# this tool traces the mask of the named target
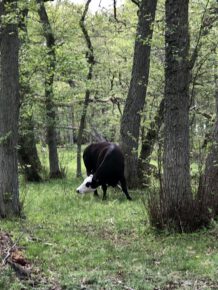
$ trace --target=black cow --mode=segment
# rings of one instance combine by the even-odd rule
[[[77,193],[94,192],[97,196],[97,187],[102,185],[103,193],[103,199],[106,199],[106,195],[107,187],[111,186],[115,187],[120,182],[121,187],[127,198],[127,199],[131,200],[132,199],[128,193],[126,182],[124,175],[124,157],[119,147],[115,144],[107,142],[103,142],[99,143],[95,143],[90,145],[84,150],[83,157],[84,163],[86,167],[87,174],[87,178],[83,182],[77,189]]]

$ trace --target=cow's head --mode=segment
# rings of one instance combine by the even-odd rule
[[[94,192],[97,188],[99,185],[99,184],[93,177],[93,175],[88,175],[90,176],[86,177],[82,184],[76,189],[77,193],[81,193]]]

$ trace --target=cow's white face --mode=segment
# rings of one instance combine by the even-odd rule
[[[92,183],[93,175],[89,175],[91,176],[86,177],[82,184],[76,189],[77,193],[81,193],[81,194],[89,192],[93,192],[97,189],[96,188],[92,188],[91,185]]]

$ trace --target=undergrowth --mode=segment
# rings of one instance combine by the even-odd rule
[[[25,250],[26,255],[49,279],[58,281],[62,289],[72,290],[81,289],[177,289],[218,289],[218,246],[217,242],[218,232],[216,225],[210,230],[205,230],[192,234],[179,234],[157,233],[149,226],[145,205],[142,201],[146,196],[146,191],[143,196],[141,192],[130,192],[133,198],[133,202],[128,202],[120,190],[109,189],[107,202],[97,198],[90,194],[79,196],[75,191],[76,187],[80,184],[81,180],[75,178],[75,156],[71,151],[67,152],[63,150],[61,158],[62,164],[66,169],[67,179],[48,181],[38,184],[31,183],[27,184],[21,181],[21,196],[23,201],[25,218],[21,220],[1,221],[0,229],[11,233],[15,241],[19,237],[19,243]],[[19,281],[13,277],[12,271],[7,268],[0,267],[0,289],[29,289],[25,281]],[[49,286],[41,285],[31,289],[49,289]]]

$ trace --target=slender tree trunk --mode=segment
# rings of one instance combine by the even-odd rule
[[[218,215],[218,84],[217,61],[217,56],[215,56],[215,65],[214,69],[215,75],[215,88],[216,110],[216,118],[212,140],[212,144],[208,155],[206,160],[205,171],[203,176],[200,181],[198,195],[201,205],[202,209],[205,213],[206,216],[211,215],[209,216],[213,217]]]
[[[82,176],[81,165],[81,158],[82,152],[81,146],[82,148],[82,142],[83,132],[85,127],[85,123],[87,111],[88,106],[89,102],[90,94],[90,90],[86,90],[85,100],[84,101],[82,113],[80,123],[77,139],[77,172],[76,176],[78,177]]]
[[[87,0],[84,11],[80,21],[80,26],[82,30],[87,46],[88,50],[86,55],[87,61],[89,65],[89,70],[87,76],[87,82],[88,82],[92,79],[93,73],[93,67],[95,63],[95,61],[92,43],[85,25],[85,17],[86,17],[91,0]],[[86,118],[87,110],[89,103],[90,95],[91,93],[89,88],[86,89],[85,97],[83,105],[82,113],[80,123],[77,140],[77,171],[76,176],[79,177],[82,175],[81,166],[81,150],[82,144],[83,130],[84,132]]]
[[[153,122],[152,121],[146,135],[143,132],[142,137],[142,142],[139,160],[138,163],[138,174],[139,178],[143,181],[142,184],[144,185],[148,185],[149,181],[149,176],[151,171],[150,168],[150,158],[153,151],[154,146],[157,141],[160,129],[163,122],[164,108],[164,99],[162,99],[160,103],[159,108],[157,112]]]
[[[165,125],[164,130],[164,151],[163,170],[164,168],[163,181],[164,190],[163,194],[164,214],[168,222],[170,220],[177,227],[182,221],[182,212],[191,199],[190,171],[189,156],[189,70],[188,63],[189,41],[188,16],[188,12],[189,0],[166,0],[166,33],[165,37],[166,47],[165,80],[165,108],[164,121]]]
[[[121,127],[120,131],[121,135],[121,146],[125,157],[126,163],[125,168],[126,172],[125,173],[129,188],[137,187],[138,183],[138,171],[137,173],[138,165],[138,146],[140,126],[141,118],[141,114],[144,108],[149,76],[150,60],[151,42],[153,31],[153,23],[154,23],[157,0],[142,0],[139,9],[139,15],[136,35],[131,82],[121,121]]]
[[[33,117],[28,115],[28,116],[25,115],[20,118],[20,124],[19,141],[18,154],[19,162],[23,170],[25,177],[27,181],[31,181],[38,182],[42,180],[41,176],[40,175],[41,167],[41,163],[38,154],[36,146],[36,142],[34,132],[34,126]]]
[[[1,1],[0,4],[0,217],[5,217],[13,215],[19,215],[20,212],[18,177],[17,153],[18,133],[19,103],[19,81],[18,58],[19,47],[18,32],[16,21],[16,19],[11,19],[12,15],[16,15],[17,1]],[[10,18],[10,23],[6,21]]]
[[[44,0],[36,0],[38,7],[38,13],[40,18],[41,24],[42,22],[44,36],[46,40],[47,50],[47,70],[45,78],[45,98],[46,110],[47,122],[46,126],[47,134],[47,138],[49,153],[50,175],[51,178],[58,178],[62,177],[62,175],[59,166],[59,162],[57,148],[57,134],[55,129],[56,119],[56,115],[55,108],[53,100],[53,86],[55,67],[56,63],[55,46],[55,40],[50,23],[48,17],[44,4]]]
[[[69,138],[68,138],[70,146],[72,146],[74,143],[74,128],[73,130],[74,126],[74,107],[72,106],[67,108],[68,112],[68,123],[69,127],[71,127],[69,131]]]

